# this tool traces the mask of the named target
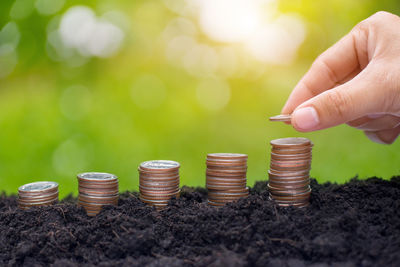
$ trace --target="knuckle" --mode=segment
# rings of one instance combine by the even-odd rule
[[[378,11],[371,16],[373,17],[379,17],[377,18],[386,17],[392,15],[391,13],[384,11]]]
[[[338,76],[335,72],[334,69],[326,58],[325,53],[323,53],[314,61],[313,66],[314,68],[319,70],[321,72],[319,73],[324,73],[328,78],[332,85],[331,84],[332,87],[339,81]]]
[[[382,98],[381,99],[382,103],[381,104],[381,109],[386,112],[397,113],[400,111],[400,84],[399,79],[388,70],[382,70],[377,74],[377,78],[383,86],[383,90],[381,94]]]
[[[314,86],[315,87],[310,86],[309,82],[305,80],[303,80],[302,79],[301,84],[305,89],[308,92],[312,95],[313,95],[313,96],[318,94],[318,91],[316,87]]]
[[[357,24],[356,25],[353,29],[353,31],[364,33],[364,32],[368,32],[369,28],[371,24],[371,18],[372,17],[368,18],[362,21]]]
[[[364,28],[371,28],[384,27],[390,23],[397,21],[399,21],[400,19],[398,16],[388,12],[384,11],[379,11],[374,14],[366,19],[357,24],[357,27]]]
[[[372,33],[379,34],[382,30],[387,28],[394,24],[399,24],[400,22],[400,17],[391,13],[384,11],[379,11],[377,12],[371,16],[360,22],[352,29],[352,32],[357,34],[364,35],[368,36],[368,33]]]
[[[329,90],[331,91],[327,91],[326,98],[327,103],[327,107],[328,107],[326,111],[329,115],[333,115],[340,118],[345,118],[347,114],[350,110],[352,107],[351,101],[350,100],[346,93],[342,92],[338,92],[337,90]]]
[[[397,17],[397,16],[393,14],[386,11],[379,11],[375,13],[374,13],[371,17],[381,20],[382,19],[393,19]]]
[[[379,20],[377,21],[374,17],[370,17],[360,22],[352,29],[351,33],[356,37],[359,39],[362,39],[367,40],[368,38],[371,34],[379,32],[379,28],[381,27]]]
[[[389,24],[396,21],[400,21],[400,19],[398,16],[385,11],[379,11],[374,14],[366,19],[358,23],[352,30],[360,33],[377,32],[378,32],[380,28],[385,27]]]
[[[351,33],[356,37],[359,39],[363,39],[361,38],[362,36],[364,40],[365,39],[366,39],[365,37],[369,35],[370,27],[371,29],[371,24],[366,20],[359,22],[352,30]]]

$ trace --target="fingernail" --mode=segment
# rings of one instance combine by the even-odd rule
[[[295,111],[293,115],[294,120],[296,127],[302,130],[308,131],[309,130],[314,130],[319,124],[319,118],[315,108],[311,107],[304,107],[306,108],[301,108]]]
[[[374,132],[365,132],[365,135],[372,141],[379,144],[389,144],[385,142]]]

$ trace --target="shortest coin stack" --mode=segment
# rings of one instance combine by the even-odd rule
[[[79,192],[78,201],[78,205],[84,207],[86,211],[88,216],[96,216],[101,210],[103,205],[117,205],[118,203],[119,192],[118,185],[118,180],[117,176],[108,173],[92,172],[88,172],[77,175],[78,181]]]
[[[179,171],[180,165],[178,162],[167,160],[154,160],[141,163],[138,169],[139,173],[139,188],[141,201],[149,205],[155,206],[158,211],[164,208],[168,205],[168,201],[173,197],[178,198],[180,193],[180,180]]]
[[[229,202],[231,202],[247,196],[249,193],[249,189],[246,185],[247,161],[248,156],[246,154],[226,153],[213,153],[207,155],[206,165],[207,163],[206,176],[206,186],[208,190],[208,204],[214,206],[222,206]]]
[[[311,192],[309,174],[311,168],[312,150],[313,145],[311,141],[305,138],[282,138],[271,141],[272,148],[269,175],[269,180],[268,187],[271,199],[273,199],[279,206],[292,206],[303,207],[308,205]]]
[[[56,203],[58,200],[58,184],[55,182],[42,181],[44,182],[37,182],[26,184],[18,188],[19,197],[18,201],[19,205],[19,208],[24,209],[28,209],[29,207],[36,206],[50,205]]]

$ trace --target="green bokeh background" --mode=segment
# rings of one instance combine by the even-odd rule
[[[66,1],[60,10],[50,15],[41,15],[35,8],[35,0],[19,1],[22,16],[11,15],[15,1],[1,0],[0,5],[0,30],[10,22],[16,22],[20,35],[16,51],[18,56],[16,66],[10,74],[0,78],[0,189],[13,194],[21,184],[39,180],[59,181],[61,196],[77,192],[76,174],[85,171],[101,171],[114,173],[120,177],[120,190],[137,190],[138,182],[137,168],[141,161],[156,159],[171,159],[181,163],[181,185],[205,186],[205,156],[211,152],[239,152],[249,154],[248,184],[253,185],[255,181],[266,179],[269,160],[269,140],[282,137],[303,136],[314,141],[312,176],[321,181],[344,182],[357,175],[362,178],[373,176],[388,178],[399,173],[399,141],[390,146],[373,144],[361,132],[346,126],[306,134],[296,132],[289,125],[268,122],[268,117],[279,113],[290,92],[317,56],[350,30],[356,23],[382,9],[400,15],[400,3],[396,0],[385,1],[359,0],[355,1],[333,0],[320,1],[306,0],[278,1],[278,10],[282,13],[295,13],[302,17],[306,27],[307,35],[293,62],[285,65],[262,64],[253,59],[241,74],[224,78],[230,87],[231,95],[229,102],[223,109],[211,111],[198,104],[196,96],[196,88],[203,78],[191,74],[167,61],[165,54],[165,43],[160,38],[167,24],[178,15],[166,7],[166,1],[127,1],[123,0],[105,1]],[[119,51],[110,58],[85,58],[86,63],[76,67],[65,61],[53,59],[46,42],[49,29],[66,10],[75,5],[89,5],[98,16],[114,9],[124,14],[124,41]],[[161,104],[152,108],[145,108],[132,101],[132,89],[137,81],[149,76],[158,78],[165,86],[165,97]],[[203,43],[217,47],[223,45],[210,39],[198,29],[199,37]],[[0,47],[7,41],[0,33]]]

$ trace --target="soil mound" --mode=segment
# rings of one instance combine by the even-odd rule
[[[118,207],[107,206],[98,216],[93,218],[86,216],[85,211],[75,205],[76,199],[69,197],[56,206],[35,208],[26,211],[18,210],[16,196],[0,195],[0,265],[59,266],[225,266],[400,266],[400,177],[394,177],[390,181],[374,178],[363,180],[354,179],[343,185],[312,182],[311,206],[302,209],[278,207],[269,199],[266,182],[258,182],[251,190],[250,196],[221,208],[209,207],[206,202],[206,189],[183,187],[181,199],[172,199],[168,208],[160,212],[143,204],[138,198],[136,193],[122,193]]]

